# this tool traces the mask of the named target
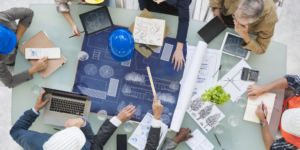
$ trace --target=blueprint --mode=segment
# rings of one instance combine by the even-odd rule
[[[163,113],[161,117],[163,121],[166,125],[170,126],[174,111],[176,106],[180,88],[180,81],[182,77],[184,68],[180,71],[173,70],[173,64],[171,64],[172,56],[175,50],[177,41],[172,38],[165,38],[163,46],[157,48],[153,54],[148,58],[145,57],[137,51],[134,51],[134,54],[131,60],[124,62],[119,62],[114,60],[111,55],[108,46],[108,37],[112,31],[121,27],[114,26],[114,27],[96,34],[89,36],[85,36],[82,48],[82,50],[89,54],[88,60],[84,61],[79,61],[73,89],[74,92],[85,94],[89,96],[92,102],[91,108],[91,112],[97,112],[100,110],[106,110],[108,115],[115,116],[125,107],[130,104],[136,106],[136,111],[132,119],[140,122],[147,112],[152,114],[152,104],[153,96],[149,79],[146,67],[150,67],[155,88],[159,99],[164,106]],[[183,50],[184,56],[186,56],[186,44]]]

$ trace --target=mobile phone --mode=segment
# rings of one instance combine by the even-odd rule
[[[117,150],[127,150],[127,134],[117,134]]]

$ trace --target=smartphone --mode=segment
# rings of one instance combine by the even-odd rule
[[[127,150],[127,134],[117,134],[117,150]]]

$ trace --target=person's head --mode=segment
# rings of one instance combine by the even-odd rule
[[[10,30],[10,29],[5,26],[1,24],[0,25],[0,54],[8,54],[12,52],[15,47],[17,42],[17,38],[15,33]]]
[[[282,113],[281,123],[281,127],[283,131],[282,134],[285,138],[286,133],[288,133],[295,136],[300,138],[300,108],[293,108],[295,109],[291,109],[285,110],[283,114]]]
[[[244,26],[254,22],[258,19],[259,19],[264,9],[264,5],[263,0],[244,0],[239,6],[237,10],[233,13],[233,17],[236,22],[242,26]]]
[[[58,132],[52,136],[50,138],[47,142],[44,143],[43,148],[45,150],[81,150],[84,145],[86,141],[86,139],[84,133],[76,126],[72,126]]]

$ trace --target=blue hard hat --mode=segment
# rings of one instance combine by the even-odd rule
[[[10,29],[5,26],[1,24],[0,25],[0,54],[8,54],[12,52],[15,47],[17,42],[17,38],[15,33],[10,30]]]
[[[108,41],[110,50],[113,58],[118,61],[127,61],[131,59],[133,55],[134,51],[134,40],[133,36],[129,30],[124,28],[120,28],[115,30],[110,34]]]

